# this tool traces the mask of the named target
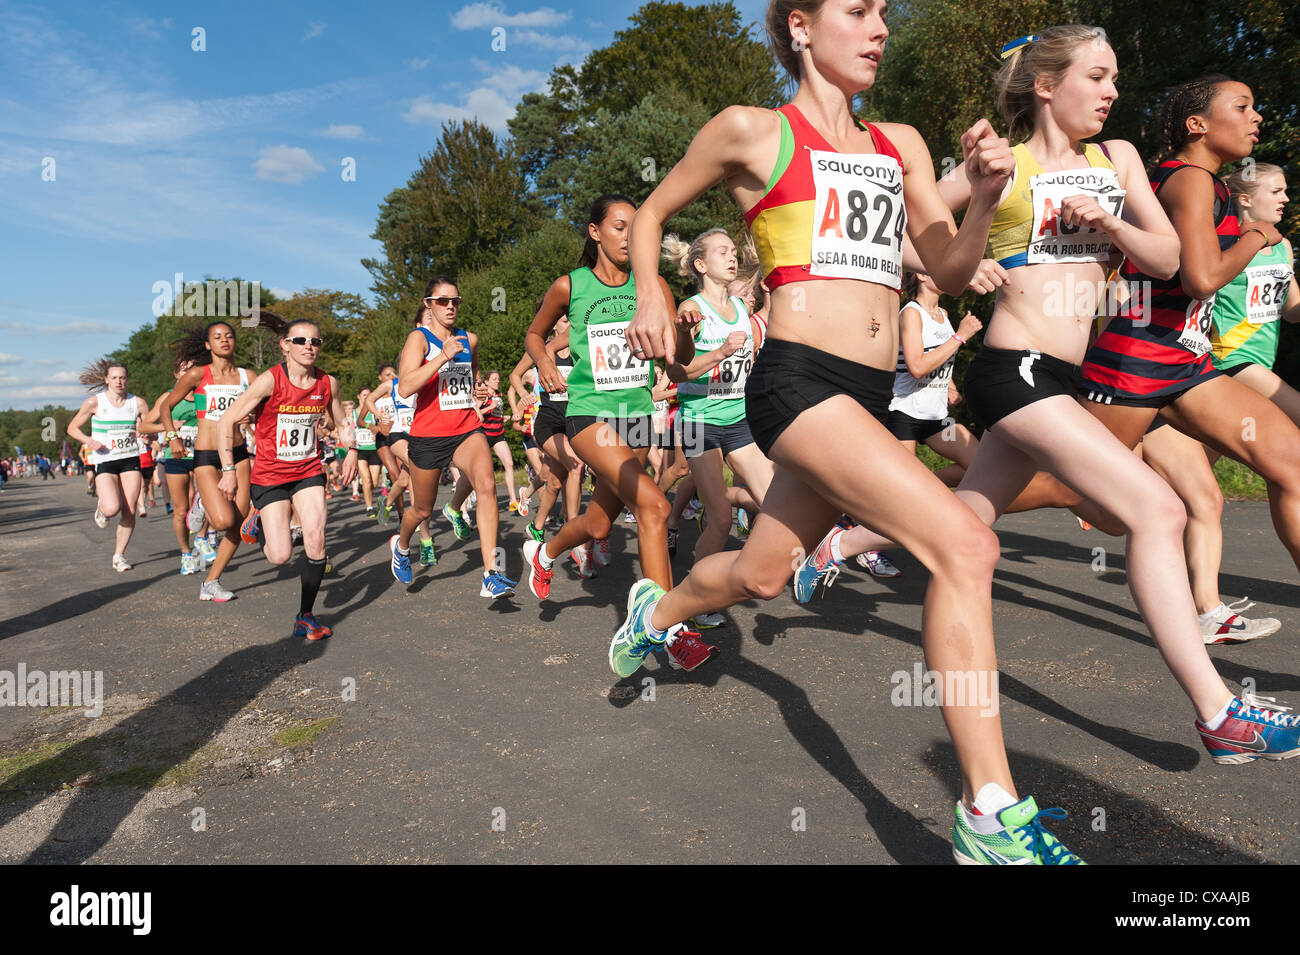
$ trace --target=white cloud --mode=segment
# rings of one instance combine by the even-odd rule
[[[415,70],[421,70],[425,69],[432,64],[434,58],[428,57],[429,58],[411,59],[407,61],[408,65]]]
[[[469,30],[504,26],[527,27],[556,27],[572,18],[569,12],[560,12],[548,7],[542,7],[532,11],[513,14],[506,14],[504,4],[490,2],[475,2],[462,7],[451,15],[451,23],[454,29]]]
[[[50,400],[56,404],[65,404],[71,407],[76,407],[84,400],[86,393],[84,389],[79,390],[63,385],[39,385],[35,386],[22,386],[0,387],[0,394],[7,400],[36,399]]]
[[[593,48],[591,44],[581,40],[570,34],[552,35],[529,29],[530,30],[510,30],[507,35],[507,47],[511,44],[522,44],[534,46],[549,50],[566,52],[579,51],[588,51]]]
[[[164,30],[170,30],[173,22],[171,18],[159,20],[141,17],[129,19],[128,25],[132,32],[138,33],[152,39],[160,39]]]
[[[331,138],[350,140],[361,139],[364,135],[364,130],[362,126],[358,125],[341,125],[331,123],[329,127],[323,131],[321,135]]]
[[[253,164],[257,178],[288,184],[299,184],[321,172],[325,168],[314,160],[306,150],[300,147],[289,147],[283,144],[276,147],[267,147],[260,150],[259,159]]]
[[[325,29],[325,24],[320,22],[311,21],[308,32],[303,37],[304,41],[312,39],[321,35]]]
[[[20,356],[2,352],[0,352],[0,365],[11,364],[19,364],[25,362],[25,359]]]
[[[75,383],[79,382],[80,373],[76,371],[62,371],[49,376],[45,379],[51,383]]]
[[[460,104],[437,102],[428,97],[423,97],[413,102],[405,116],[409,123],[439,125],[445,122],[477,120],[497,132],[505,132],[507,122],[514,114],[516,105],[525,92],[546,89],[549,78],[549,74],[536,70],[526,70],[512,64],[499,70],[489,61],[474,58],[473,65],[486,74],[481,85],[467,93]]]

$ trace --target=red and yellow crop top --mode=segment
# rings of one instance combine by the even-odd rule
[[[864,154],[837,153],[792,103],[776,109],[782,122],[779,155],[763,197],[745,213],[768,289],[794,281],[843,278],[874,282],[898,291],[901,284],[902,243],[906,227],[902,159],[895,146],[875,125],[858,121],[870,134],[877,152]]]

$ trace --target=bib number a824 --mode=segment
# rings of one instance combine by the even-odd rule
[[[906,226],[906,211],[903,194],[903,170],[896,160],[882,154],[844,154],[825,151],[809,150],[815,193],[810,273],[817,276],[856,279],[894,287],[900,284],[902,244]]]

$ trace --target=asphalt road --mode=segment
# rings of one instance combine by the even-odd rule
[[[316,611],[336,636],[315,645],[289,637],[298,597],[296,563],[278,569],[244,546],[222,580],[238,597],[222,606],[197,601],[199,577],[180,577],[168,518],[160,508],[141,522],[129,551],[135,569],[122,575],[110,569],[111,532],[95,528],[82,481],[10,483],[0,496],[0,672],[103,671],[103,713],[90,718],[79,708],[0,706],[0,862],[749,862],[948,863],[958,774],[942,720],[934,706],[893,706],[890,692],[921,660],[918,629],[926,572],[906,554],[896,558],[904,577],[884,583],[848,567],[830,591],[803,608],[789,596],[732,608],[728,625],[709,634],[724,652],[692,675],[652,662],[631,680],[614,680],[605,653],[635,575],[633,526],[617,526],[614,563],[588,582],[563,569],[541,608],[529,592],[494,604],[478,596],[477,541],[457,542],[441,521],[437,567],[419,570],[409,591],[391,579],[384,531],[340,495],[331,502],[329,540],[336,573],[326,579]],[[1090,863],[1300,863],[1294,795],[1300,760],[1216,767],[1192,728],[1193,713],[1154,649],[1125,586],[1122,542],[1083,530],[1063,511],[1010,516],[997,527],[1004,549],[994,588],[1004,728],[1019,789],[1070,814],[1050,828]],[[1263,504],[1229,504],[1222,588],[1229,599],[1248,594],[1284,623],[1281,632],[1256,644],[1210,649],[1231,687],[1253,678],[1260,693],[1300,702],[1300,587]],[[521,573],[522,519],[504,516],[510,576]],[[679,578],[689,567],[692,524],[674,565]]]

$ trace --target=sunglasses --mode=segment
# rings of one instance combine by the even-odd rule
[[[315,347],[317,348],[321,347],[324,339],[315,337],[296,336],[285,339],[290,343],[294,345]]]
[[[462,300],[461,296],[439,296],[435,297],[429,297],[424,299],[426,304],[436,304],[443,307],[452,306],[459,306]]]

